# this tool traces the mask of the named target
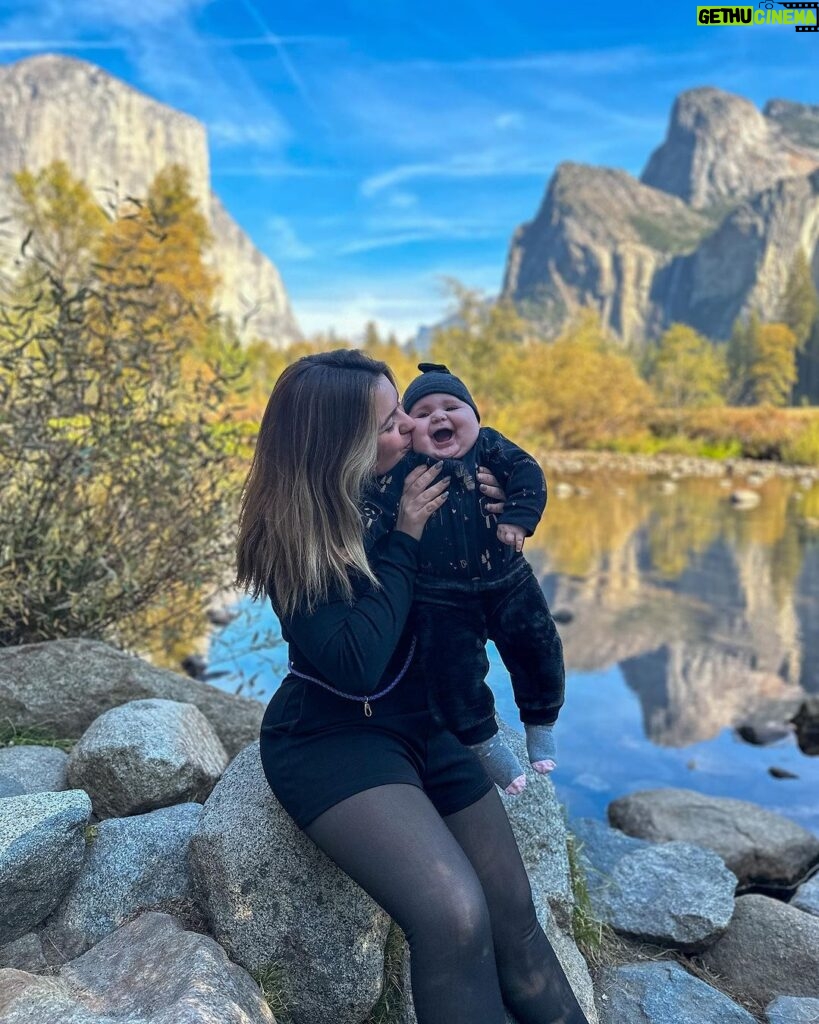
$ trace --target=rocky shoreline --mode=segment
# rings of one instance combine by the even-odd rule
[[[762,483],[774,477],[798,480],[808,486],[819,481],[819,467],[786,465],[780,462],[748,459],[734,459],[718,460],[709,458],[668,454],[647,455],[604,451],[549,449],[537,453],[542,466],[554,474],[607,473],[617,475],[644,476],[663,475],[673,480],[690,477],[737,479]]]
[[[0,718],[12,723],[20,740],[0,749],[0,1020],[9,1024],[37,1024],[44,1019],[99,1024],[126,1017],[131,1024],[327,1024],[414,1024],[406,945],[384,912],[307,840],[278,805],[262,774],[257,741],[263,705],[164,670],[91,640],[62,640],[0,650]],[[671,788],[621,796],[608,807],[609,823],[579,819],[566,825],[551,782],[537,775],[520,798],[504,798],[541,918],[591,1024],[815,1024],[819,1007],[819,838],[785,818],[748,803]],[[66,750],[25,741],[38,727],[69,741]],[[582,917],[608,938],[602,945],[577,932]],[[759,887],[792,887],[789,903],[753,891]],[[509,742],[523,755],[521,736],[504,725]]]

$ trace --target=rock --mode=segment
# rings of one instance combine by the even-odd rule
[[[766,1007],[766,1015],[768,1024],[819,1024],[819,998],[802,998],[790,996],[779,996]]]
[[[263,999],[258,985],[244,970],[229,961],[223,950],[208,936],[184,930],[180,922],[165,914],[147,913],[114,932],[89,951],[64,967],[58,977],[40,977],[13,970],[0,970],[0,1019],[6,1024],[41,1024],[44,1020],[70,1024],[210,1024],[276,1024],[272,1013]]]
[[[791,731],[785,725],[774,723],[743,723],[734,729],[738,736],[746,742],[753,745],[764,746],[775,743],[787,737]]]
[[[257,741],[238,754],[206,801],[201,821],[192,841],[189,855],[196,896],[209,921],[209,930],[235,962],[254,972],[276,963],[280,969],[284,993],[294,1019],[303,1024],[359,1024],[370,1011],[381,993],[385,942],[390,920],[382,909],[310,841],[275,800],[262,771]]]
[[[237,618],[239,614],[238,610],[227,605],[217,605],[209,608],[206,613],[209,622],[213,625],[219,627],[223,627],[228,625]]]
[[[693,952],[704,948],[723,933],[733,913],[736,878],[715,853],[690,844],[675,842],[656,845],[629,838],[592,819],[581,819],[573,824],[574,833],[581,842],[581,864],[585,869],[591,903],[597,917],[619,933],[636,940]]]
[[[549,909],[561,930],[570,931],[574,903],[566,841],[566,830],[562,809],[557,800],[553,783],[549,778],[527,770],[527,787],[521,795],[512,797],[501,794],[532,888],[534,902],[539,914],[542,909]],[[501,734],[525,767],[530,765],[523,735],[498,719]]]
[[[48,965],[44,955],[42,943],[39,936],[34,932],[29,932],[19,938],[0,947],[0,968],[12,968],[33,973],[44,971]]]
[[[58,793],[30,794],[0,800],[0,891],[2,895],[0,906],[0,943],[6,944],[30,931],[54,910],[69,888],[81,867],[85,848],[85,827],[91,811],[91,803],[86,793],[75,791]]]
[[[14,722],[16,726],[45,728],[55,735],[75,739],[104,711],[131,701],[147,698],[159,698],[194,704],[206,717],[231,756],[258,738],[264,707],[259,701],[238,696],[151,665],[142,659],[128,655],[102,642],[85,639],[66,639],[0,649],[0,717]]]
[[[96,835],[89,843],[83,865],[67,895],[42,929],[41,934],[49,961],[61,963],[78,956],[143,910],[171,911],[179,919],[188,905],[196,916],[187,858],[189,844],[202,814],[201,804],[186,803],[131,817],[104,820],[95,827]]]
[[[677,483],[672,480],[668,479],[659,482],[657,486],[658,493],[662,495],[670,495],[676,493],[678,489]]]
[[[729,499],[732,505],[741,510],[751,509],[757,507],[761,500],[759,493],[755,491],[745,488],[739,488],[731,492]]]
[[[585,871],[588,884],[596,890],[606,883],[605,881],[613,872],[619,862],[626,856],[641,850],[649,848],[651,844],[647,840],[631,837],[595,819],[587,818],[580,818],[571,820],[569,828],[576,840],[580,860]]]
[[[751,998],[765,1005],[778,995],[815,996],[819,993],[819,919],[782,902],[765,896],[752,894],[737,898],[733,919],[724,935],[701,956],[703,964],[723,979],[729,988],[746,993]]]
[[[17,780],[6,775],[0,775],[0,799],[8,797],[13,797],[25,794],[25,789]]]
[[[227,754],[205,717],[192,705],[167,700],[150,699],[130,702],[105,712],[89,726],[72,751],[67,771],[72,786],[85,789],[91,797],[96,815],[101,818],[138,814],[172,804],[205,799],[228,764]]]
[[[204,679],[207,671],[207,660],[203,655],[195,653],[186,656],[182,659],[180,666],[187,675],[194,679],[200,680]]]
[[[607,967],[601,973],[598,986],[598,1002],[601,1024],[755,1024],[751,1014],[718,990],[689,974],[676,962],[658,962],[629,964],[619,967]]]
[[[665,788],[633,793],[616,799],[607,807],[610,824],[630,835],[658,842],[679,841],[694,843],[718,854],[742,885],[763,884],[786,886],[796,884],[819,860],[819,838],[788,819],[749,802],[727,798],[713,797],[683,789]]]
[[[68,789],[67,770],[68,754],[58,748],[41,745],[16,745],[0,749],[0,773],[16,779],[26,793],[62,791]]]
[[[819,872],[810,879],[801,885],[790,902],[790,905],[800,910],[814,915],[819,917]]]
[[[564,608],[555,610],[551,615],[556,624],[566,624],[571,623],[574,619],[574,613],[568,609]]]
[[[571,497],[574,492],[574,488],[571,484],[561,481],[559,481],[550,489],[556,498],[563,499]]]
[[[798,744],[803,753],[814,756],[819,754],[819,697],[809,697],[802,704],[792,720],[796,728]]]
[[[786,769],[776,766],[770,766],[768,769],[768,773],[774,778],[782,780],[791,780],[798,779],[799,775]]]

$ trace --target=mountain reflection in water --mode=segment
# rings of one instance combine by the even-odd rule
[[[740,511],[731,504],[726,480],[689,479],[671,483],[648,478],[596,475],[565,478],[570,487],[557,488],[558,475],[550,475],[550,501],[539,531],[524,550],[541,580],[551,608],[572,620],[559,626],[567,664],[567,699],[556,730],[559,766],[553,778],[570,815],[604,816],[607,802],[628,791],[658,786],[683,786],[712,794],[748,799],[784,813],[819,834],[819,758],[802,755],[791,736],[767,747],[753,747],[738,739],[732,729],[754,711],[797,703],[804,694],[819,694],[819,484],[801,487],[797,480],[774,478],[757,487],[762,501],[754,508]],[[266,701],[287,668],[283,647],[246,653],[252,634],[278,630],[270,606],[243,602],[241,616],[211,641],[211,669],[256,674],[256,693]],[[490,680],[501,716],[520,728],[505,669],[490,644]],[[767,770],[773,766],[796,773],[798,779],[774,779]],[[216,684],[235,690],[236,676],[219,679]]]

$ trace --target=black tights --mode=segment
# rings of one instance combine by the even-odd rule
[[[503,806],[495,789],[465,809],[442,819],[421,789],[407,784],[388,784],[363,791],[336,804],[304,829],[316,844],[382,906],[404,931],[410,947],[412,990],[418,1024],[504,1024],[504,1002],[522,1024],[587,1024],[558,960],[536,918],[529,882]]]

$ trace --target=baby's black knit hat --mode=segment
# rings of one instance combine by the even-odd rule
[[[420,363],[417,368],[421,371],[421,375],[413,380],[407,388],[403,397],[403,405],[406,413],[410,414],[413,406],[421,399],[429,394],[438,393],[449,394],[471,406],[480,422],[480,413],[466,385],[443,364],[425,363]]]

